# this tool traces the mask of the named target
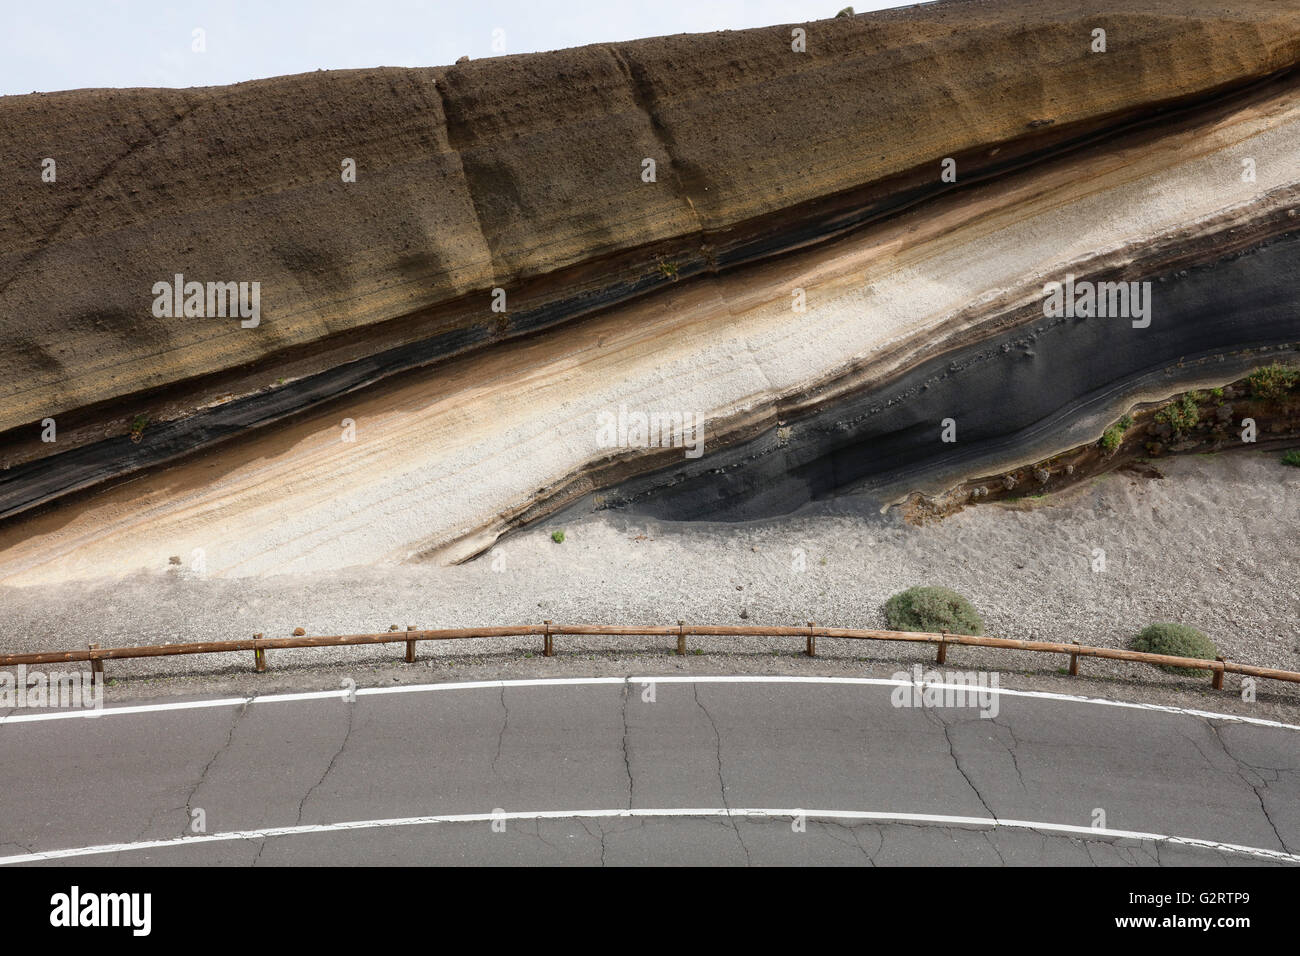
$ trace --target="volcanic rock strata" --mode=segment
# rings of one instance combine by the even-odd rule
[[[0,406],[0,581],[30,583],[156,567],[201,548],[209,573],[243,575],[476,554],[507,529],[569,507],[622,507],[682,520],[763,518],[850,490],[874,508],[1088,444],[1129,407],[1229,381],[1300,350],[1300,163],[1300,10],[1272,2],[1113,2],[1102,17],[1060,0],[952,3],[738,33],[675,37],[423,69],[319,73],[203,90],[91,90],[0,99],[0,132],[11,171],[0,183],[0,313],[6,398]],[[258,317],[157,317],[155,284],[258,281]],[[702,422],[700,454],[603,440],[600,424],[632,411]],[[1050,313],[1045,289],[1122,281],[1135,295],[1122,314]],[[45,157],[57,162],[55,182],[40,179]]]

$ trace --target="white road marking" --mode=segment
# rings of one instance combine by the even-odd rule
[[[866,821],[918,825],[1018,829],[1092,838],[1124,839],[1164,843],[1245,855],[1281,862],[1300,864],[1300,855],[1203,839],[1142,832],[994,818],[878,811],[846,811],[787,808],[661,808],[560,811],[523,811],[496,813],[475,813],[351,821],[328,824],[300,825],[198,835],[186,837],[53,850],[0,857],[0,865],[28,864],[60,859],[210,843],[266,839],[298,835],[399,827],[520,820],[556,820],[606,818],[765,818]]]
[[[456,682],[355,689],[355,696],[370,696],[464,690],[576,685],[674,683],[715,683],[820,684],[894,687],[911,685],[911,681],[882,678],[758,675],[730,675],[708,676],[666,675],[631,677],[557,678]],[[33,713],[12,711],[0,717],[0,725],[78,718],[89,719],[191,709],[320,700],[344,697],[344,690],[251,696],[91,709],[37,712]],[[1300,730],[1300,725],[1260,718],[1163,705],[1005,688],[981,688],[979,692],[1003,696],[1072,703],[1090,704],[1188,716],[1290,730]],[[970,690],[968,686],[934,683],[923,685],[939,689]]]

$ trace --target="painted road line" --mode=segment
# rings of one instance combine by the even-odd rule
[[[1091,839],[1125,839],[1170,844],[1255,857],[1285,863],[1300,864],[1300,855],[1204,839],[1135,831],[995,818],[880,811],[855,811],[790,808],[723,808],[671,808],[493,812],[349,821],[336,823],[286,826],[185,837],[34,852],[0,858],[0,865],[28,864],[79,857],[222,842],[249,841],[303,835],[386,828],[512,821],[655,818],[771,818],[898,823],[916,826],[962,827],[986,829],[1019,829]]]
[[[336,698],[487,689],[614,684],[688,683],[703,684],[819,684],[893,687],[912,686],[913,681],[882,678],[758,675],[727,675],[705,676],[663,675],[651,676],[528,679],[456,682],[396,686],[250,696],[115,707],[31,713],[10,712],[0,718],[0,725],[67,719],[90,719],[205,708],[300,702]],[[1008,697],[1115,707],[1300,731],[1300,725],[1260,718],[1171,706],[1046,692],[987,687],[980,689],[980,693]],[[970,691],[969,686],[924,681],[921,686],[943,690]]]

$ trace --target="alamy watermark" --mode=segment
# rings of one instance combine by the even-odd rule
[[[1076,280],[1074,274],[1068,272],[1063,283],[1054,281],[1046,283],[1043,288],[1043,316],[1050,318],[1069,317],[1130,318],[1133,328],[1148,328],[1151,322],[1151,283],[1147,281],[1121,282],[1095,282],[1088,280]]]
[[[621,403],[617,412],[603,411],[597,414],[596,444],[600,448],[659,448],[674,447],[685,448],[685,458],[701,458],[704,448],[704,423],[696,413],[684,411],[662,412],[629,411],[627,405]]]
[[[151,931],[152,894],[148,892],[95,893],[82,891],[78,885],[72,885],[67,893],[55,893],[51,898],[50,926],[58,928],[97,927],[128,927],[136,937],[149,936]]]
[[[186,317],[203,318],[240,317],[240,328],[256,328],[260,323],[260,281],[242,282],[186,282],[183,274],[174,274],[173,282],[159,281],[152,286],[152,293],[155,297],[151,313],[158,318]]]
[[[981,718],[996,719],[1000,710],[999,695],[1000,675],[995,672],[969,671],[923,671],[922,665],[913,665],[912,672],[900,671],[893,674],[893,680],[908,682],[895,688],[891,695],[892,706],[899,708],[946,708],[969,707],[979,709]]]
[[[0,671],[0,708],[92,708],[98,710],[103,709],[103,685],[93,680],[89,671],[56,671],[47,673],[37,670],[28,670],[26,665],[17,665],[16,672]]]

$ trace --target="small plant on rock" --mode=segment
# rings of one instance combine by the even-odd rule
[[[1256,369],[1247,376],[1247,381],[1253,399],[1275,399],[1300,386],[1300,367],[1289,366],[1278,363]]]
[[[1122,441],[1124,433],[1134,424],[1131,416],[1125,415],[1115,424],[1106,429],[1101,439],[1101,446],[1106,453],[1112,453],[1118,448]]]
[[[133,442],[139,443],[142,439],[144,431],[149,421],[147,415],[141,414],[134,417],[131,424],[130,433],[130,437]]]
[[[1186,436],[1197,424],[1199,420],[1199,410],[1191,392],[1156,414],[1155,419],[1158,423],[1166,424],[1171,427],[1174,437],[1180,439]]]
[[[667,261],[660,257],[658,260],[658,266],[661,274],[675,282],[678,280],[678,267],[675,262]]]

